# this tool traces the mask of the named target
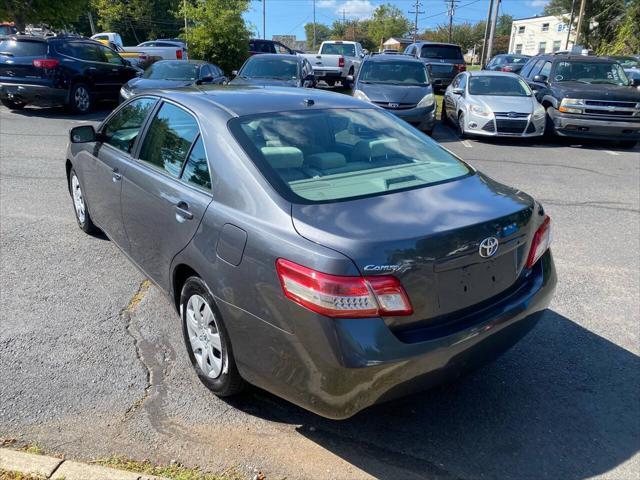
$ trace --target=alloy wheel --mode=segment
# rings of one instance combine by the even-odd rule
[[[80,185],[79,181],[76,175],[74,174],[71,180],[71,186],[74,204],[75,209],[78,220],[83,225],[85,221],[85,204],[83,194]]]
[[[223,368],[226,364],[226,353],[223,347],[217,322],[214,314],[211,308],[202,296],[195,294],[189,298],[186,307],[186,323],[189,340],[192,352],[200,368],[205,375],[212,379],[219,377],[222,372]]]
[[[88,90],[83,86],[79,86],[75,89],[74,98],[75,105],[78,111],[85,112],[89,109],[90,103],[90,96]]]

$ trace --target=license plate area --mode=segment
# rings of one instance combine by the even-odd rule
[[[440,315],[462,309],[481,302],[498,294],[505,290],[515,282],[517,275],[516,251],[512,250],[492,259],[477,263],[449,270],[439,271],[436,275],[436,288]]]

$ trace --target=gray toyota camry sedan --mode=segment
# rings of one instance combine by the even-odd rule
[[[390,113],[353,98],[328,92],[286,88],[227,87],[194,87],[143,93],[120,105],[97,129],[82,125],[71,130],[66,162],[68,185],[79,227],[88,234],[102,230],[142,272],[169,296],[180,315],[187,353],[198,376],[218,396],[238,394],[247,381],[325,417],[344,419],[371,405],[432,386],[498,356],[525,335],[545,312],[555,288],[556,274],[550,249],[551,223],[542,205],[528,195],[490,179]]]

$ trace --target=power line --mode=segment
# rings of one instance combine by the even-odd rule
[[[458,0],[444,0],[449,3],[448,4],[449,25],[448,30],[448,40],[450,44],[452,41],[452,36],[453,18],[455,13],[455,9],[458,2]]]
[[[415,20],[413,32],[413,42],[415,42],[417,38],[418,32],[418,15],[426,12],[420,10],[422,6],[422,4],[419,0],[415,0],[414,10],[413,11],[409,11],[408,13],[413,14],[415,14]]]

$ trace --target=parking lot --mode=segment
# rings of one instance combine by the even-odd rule
[[[77,228],[65,180],[64,157],[69,128],[88,121],[97,123],[109,113],[108,108],[83,117],[69,116],[61,109],[27,109],[14,113],[0,106],[0,189],[1,221],[0,436],[38,445],[46,450],[85,460],[117,455],[166,463],[172,460],[216,471],[233,468],[248,475],[257,467],[271,478],[498,479],[637,479],[640,468],[640,357],[640,146],[626,151],[603,143],[575,144],[569,141],[459,140],[453,130],[438,123],[433,138],[494,179],[527,191],[543,203],[554,222],[553,250],[560,279],[550,311],[533,332],[496,362],[456,382],[401,400],[371,408],[346,421],[326,420],[255,388],[232,402],[219,399],[200,384],[185,353],[178,317],[167,299],[141,275],[106,237],[88,237]]]

